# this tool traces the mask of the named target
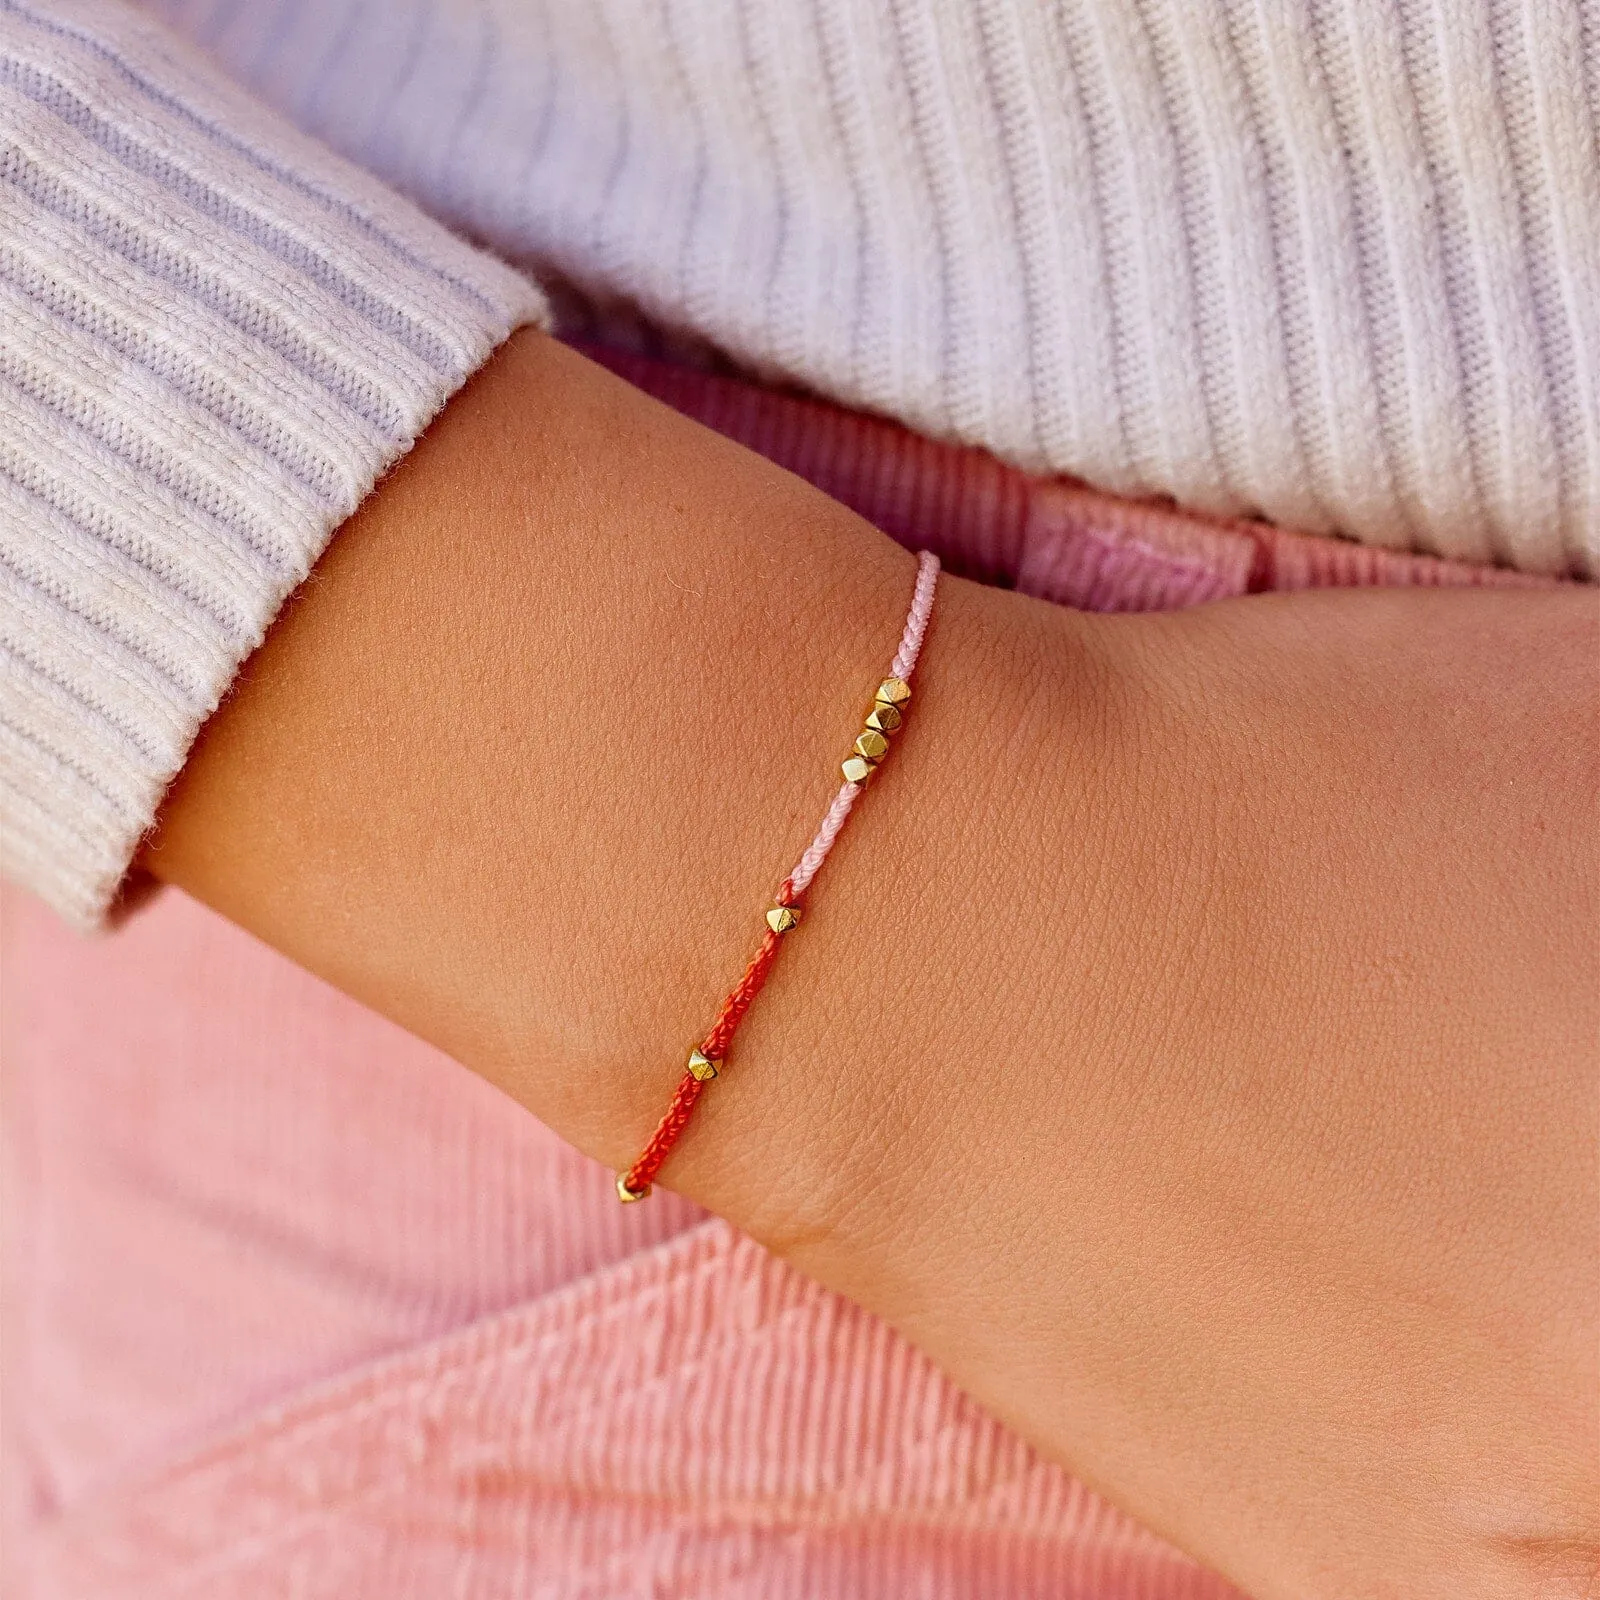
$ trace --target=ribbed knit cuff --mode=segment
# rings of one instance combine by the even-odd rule
[[[519,323],[545,321],[542,295],[518,273],[465,245],[393,192],[318,146],[229,83],[188,46],[124,6],[99,0],[0,0],[0,818],[4,870],[82,927],[100,921],[201,724],[290,591],[304,578],[333,532],[487,354]]]

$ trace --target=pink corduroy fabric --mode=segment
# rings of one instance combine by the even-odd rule
[[[989,1596],[1106,1600],[1219,1600],[1232,1591],[1032,1454],[880,1323],[799,1278],[722,1224],[662,1192],[648,1206],[618,1207],[610,1178],[470,1074],[176,894],[161,895],[112,938],[83,942],[15,893],[3,919],[5,1103],[4,1592],[21,1600],[490,1597],[748,1597],[752,1600]],[[1031,482],[978,453],[940,447],[878,420],[632,356],[605,357],[623,375],[816,482],[909,544],[931,546],[953,569],[1090,609],[1168,608],[1255,590],[1358,583],[1511,583],[1531,580],[1119,502],[1072,484]]]

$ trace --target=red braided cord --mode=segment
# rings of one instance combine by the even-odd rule
[[[725,999],[715,1023],[701,1046],[702,1052],[714,1061],[725,1057],[735,1031],[764,983],[775,959],[783,937],[769,929],[738,983]]]
[[[688,1122],[706,1084],[686,1071],[676,1088],[668,1109],[640,1156],[624,1177],[624,1183],[629,1190],[637,1194],[651,1183]]]
[[[766,980],[784,937],[769,928],[739,981],[724,1000],[714,1025],[699,1048],[712,1061],[723,1061],[738,1026]],[[652,1183],[664,1161],[683,1132],[706,1084],[687,1071],[680,1081],[667,1110],[638,1159],[623,1177],[625,1187],[636,1194]],[[794,906],[791,884],[786,880],[775,898],[779,906]]]

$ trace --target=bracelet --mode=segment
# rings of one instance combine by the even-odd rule
[[[844,780],[813,840],[776,893],[774,906],[765,913],[767,931],[738,983],[727,996],[709,1033],[688,1055],[687,1066],[664,1116],[635,1163],[616,1178],[617,1195],[624,1204],[639,1201],[650,1195],[653,1180],[686,1127],[707,1084],[720,1076],[734,1032],[769,974],[784,935],[798,925],[803,913],[802,899],[832,847],[856,799],[889,750],[891,736],[902,726],[911,696],[910,682],[931,614],[940,564],[934,553],[919,552],[916,585],[901,641],[887,676],[879,685],[862,731],[842,765]]]

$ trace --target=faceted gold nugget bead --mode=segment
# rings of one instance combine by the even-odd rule
[[[693,1077],[702,1082],[710,1081],[718,1076],[719,1062],[708,1057],[699,1049],[695,1048],[688,1054],[687,1069]]]
[[[884,734],[892,734],[902,725],[903,716],[892,704],[876,704],[865,720],[867,728]]]
[[[857,754],[853,754],[842,763],[841,769],[846,780],[853,783],[864,783],[876,769],[874,763]]]
[[[867,728],[856,740],[853,748],[856,753],[871,761],[881,761],[888,751],[890,742],[883,734]]]
[[[800,917],[798,909],[786,906],[776,906],[766,912],[766,921],[771,930],[780,934],[787,932],[798,924]]]
[[[899,678],[889,678],[880,683],[874,699],[879,704],[888,705],[902,710],[911,697],[912,692],[909,685]]]
[[[645,1184],[639,1190],[629,1189],[627,1182],[627,1172],[617,1174],[616,1185],[616,1191],[621,1202],[625,1204],[639,1201],[649,1196],[651,1192],[651,1185]]]

